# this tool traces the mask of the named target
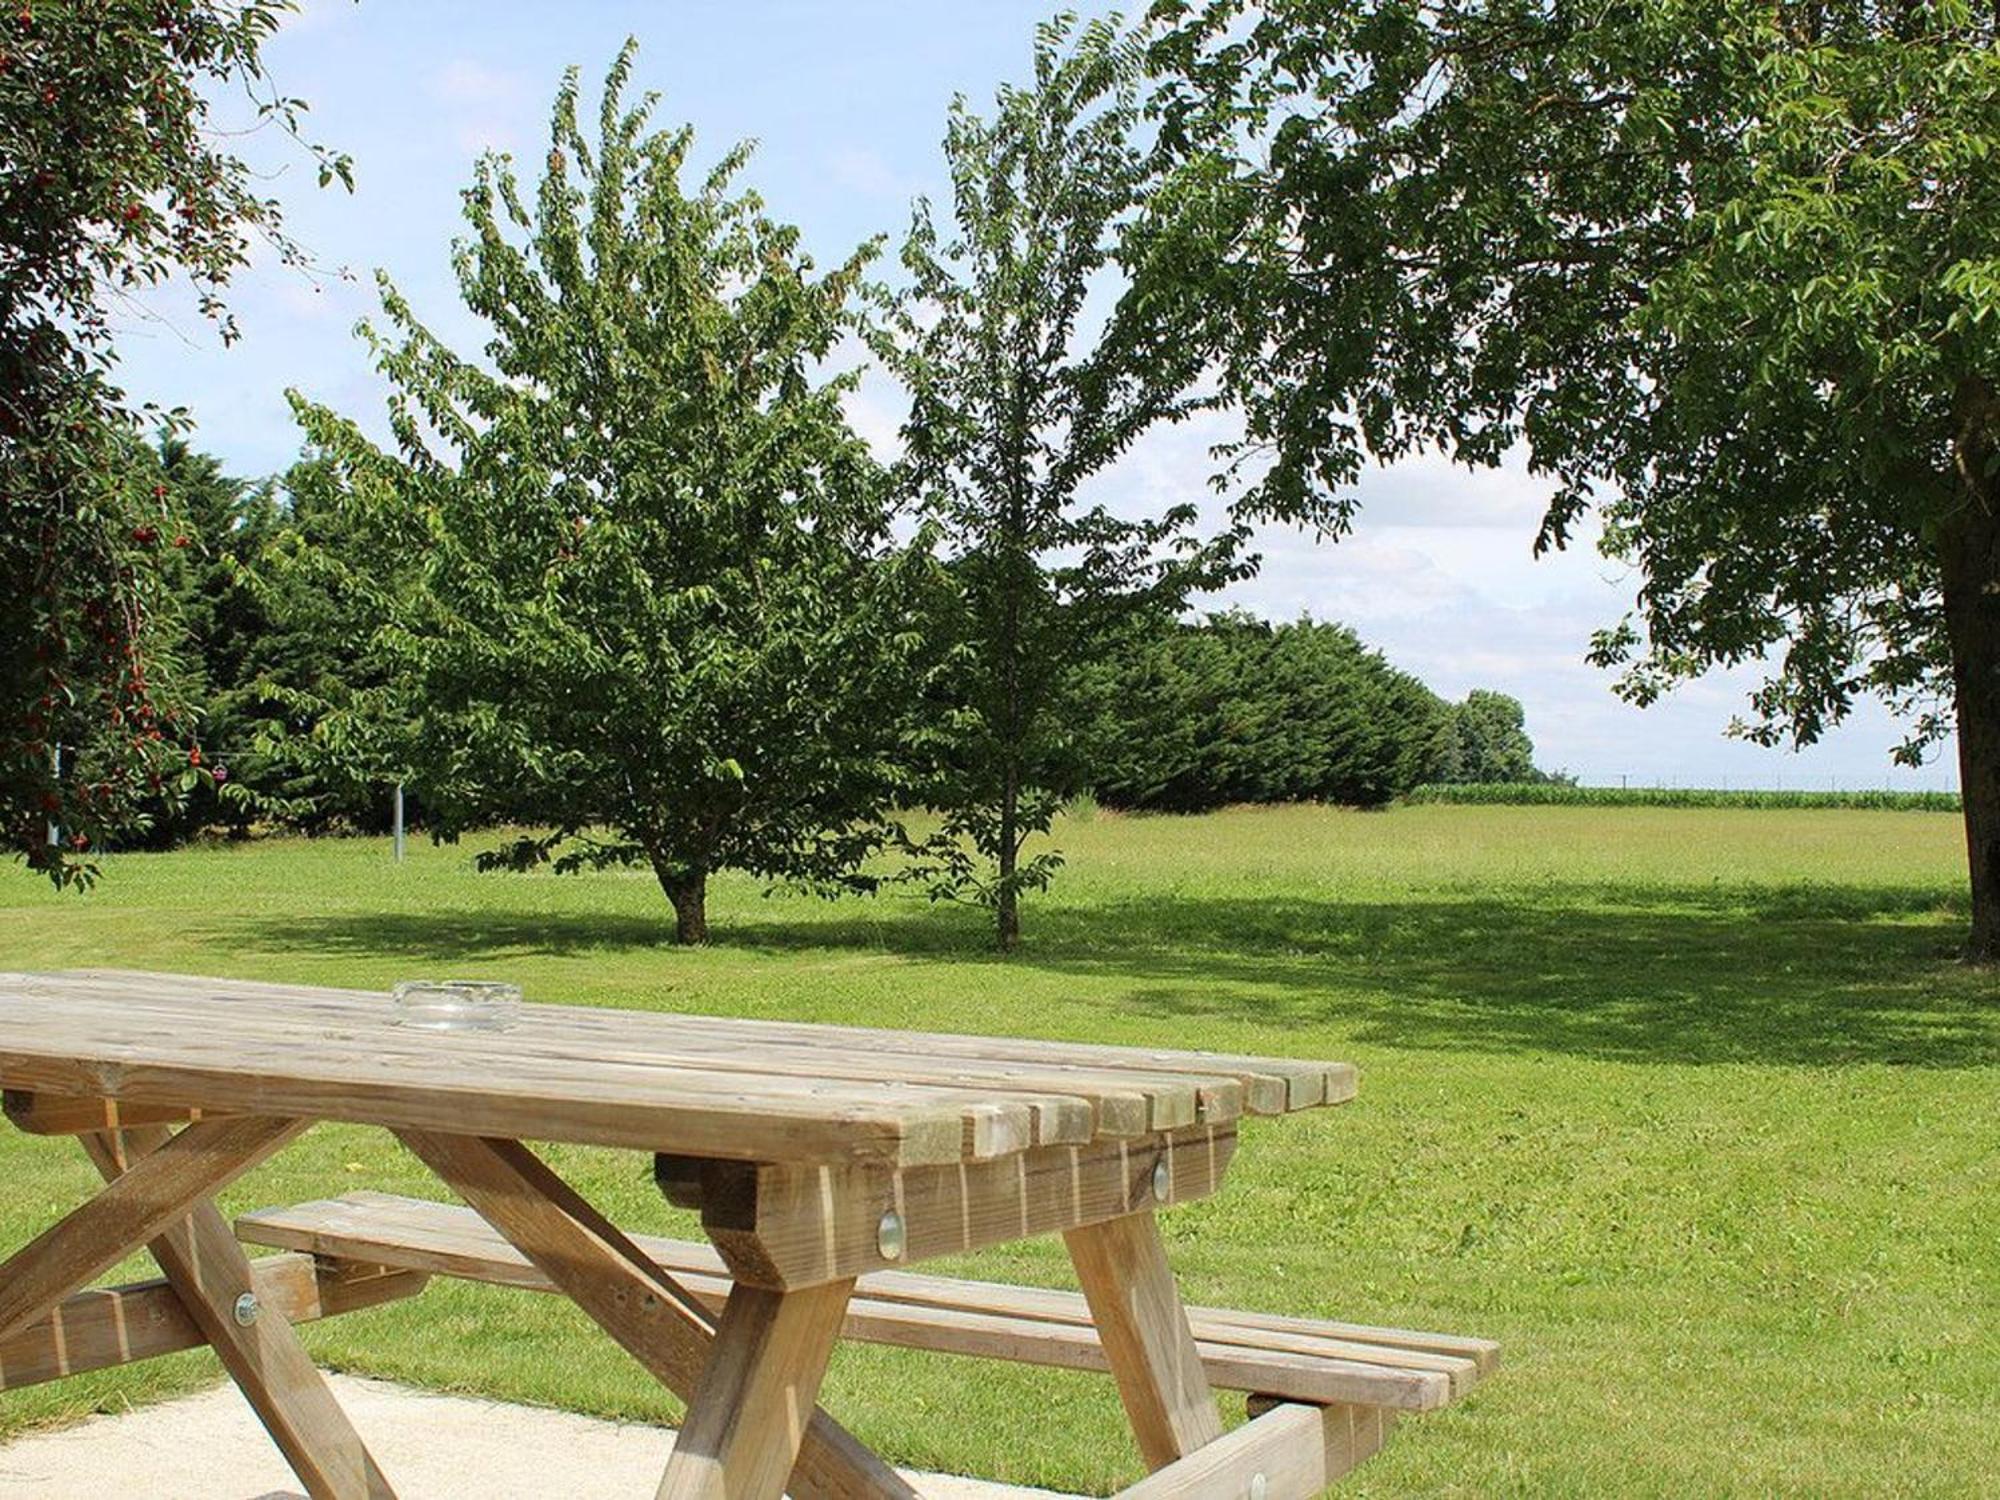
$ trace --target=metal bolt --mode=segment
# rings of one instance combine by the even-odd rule
[[[1170,1195],[1172,1183],[1171,1171],[1166,1157],[1162,1155],[1155,1164],[1152,1175],[1152,1185],[1153,1195],[1156,1201],[1166,1202]]]
[[[260,1304],[255,1294],[251,1292],[244,1292],[236,1300],[233,1307],[234,1320],[239,1326],[248,1327],[257,1322],[260,1312]]]
[[[897,1261],[903,1257],[906,1246],[906,1231],[903,1219],[893,1208],[883,1213],[878,1226],[878,1249],[883,1258],[890,1261]]]
[[[1267,1492],[1267,1481],[1266,1476],[1261,1470],[1253,1474],[1248,1487],[1248,1500],[1264,1500]]]

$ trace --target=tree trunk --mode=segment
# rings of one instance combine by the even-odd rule
[[[1981,963],[2000,961],[2000,493],[2000,485],[1990,480],[1977,484],[1970,502],[1941,526],[1939,537],[1942,593],[1953,666],[1961,787],[1971,887],[1971,925],[1966,958]]]
[[[670,864],[656,855],[653,861],[656,877],[673,906],[676,917],[676,943],[683,945],[705,944],[709,938],[706,917],[706,870]]]
[[[1019,786],[1017,770],[1010,764],[1006,774],[1002,800],[999,841],[997,856],[999,880],[996,896],[997,944],[1002,952],[1017,949],[1020,938],[1019,899],[1015,880],[1020,842],[1018,831]]]

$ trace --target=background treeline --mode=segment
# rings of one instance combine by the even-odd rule
[[[1277,625],[1234,611],[1193,623],[1151,620],[1128,634],[1109,657],[1084,669],[1077,689],[1087,713],[1092,789],[1100,804],[1120,808],[1191,812],[1229,804],[1315,801],[1378,806],[1423,784],[1542,782],[1517,699],[1478,689],[1460,703],[1448,703],[1412,675],[1396,669],[1343,625],[1306,619]]]
[[[1407,801],[1467,805],[1565,805],[1606,807],[1889,810],[1957,813],[1962,810],[1959,793],[1940,791],[1899,791],[1887,789],[1824,790],[1782,790],[1643,787],[1584,787],[1559,781],[1532,783],[1483,783],[1435,784],[1416,787],[1406,794]]]
[[[1107,653],[1077,669],[1064,695],[1079,769],[1076,784],[1108,808],[1188,813],[1233,803],[1326,802],[1375,807],[1422,787],[1455,784],[1561,784],[1536,768],[1519,701],[1485,689],[1451,703],[1368,647],[1346,626],[1308,619],[1272,624],[1241,611],[1187,621],[1146,614],[1131,620]],[[387,826],[391,772],[326,736],[346,715],[324,715],[326,704],[351,709],[384,680],[364,613],[286,561],[303,553],[335,553],[366,566],[324,465],[306,460],[280,478],[255,483],[228,477],[215,459],[168,438],[148,458],[182,501],[190,525],[167,568],[184,626],[179,664],[215,781],[203,780],[184,799],[161,800],[143,838],[147,847],[169,847],[207,829],[244,837],[254,829],[373,832]]]

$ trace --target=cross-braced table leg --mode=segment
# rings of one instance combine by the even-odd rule
[[[146,1243],[168,1282],[257,1413],[313,1500],[395,1500],[390,1487],[287,1322],[275,1309],[237,1307],[254,1286],[249,1262],[209,1195],[279,1150],[307,1127],[304,1121],[243,1117],[199,1122],[173,1136],[161,1125],[81,1137],[107,1187],[0,1266],[0,1340],[51,1313],[58,1303]]]
[[[789,1493],[801,1500],[914,1500],[915,1492],[885,1463],[812,1404],[826,1355],[821,1352],[807,1382],[798,1350],[837,1332],[846,1298],[844,1286],[830,1314],[831,1295],[767,1308],[760,1299],[745,1299],[745,1311],[732,1320],[735,1298],[725,1313],[726,1344],[717,1343],[717,1326],[700,1303],[520,1142],[402,1130],[404,1143],[661,1382],[691,1404],[689,1426],[712,1430],[708,1407],[733,1407],[734,1402],[711,1396],[702,1380],[709,1367],[742,1367],[715,1389],[737,1388],[762,1408],[773,1391],[778,1409],[792,1399],[797,1462],[768,1489],[729,1490],[730,1497]],[[778,1368],[741,1356],[760,1347],[767,1353],[781,1345],[792,1351]],[[671,1467],[661,1490],[679,1481]]]
[[[787,1486],[854,1283],[851,1279],[787,1293],[740,1285],[732,1289],[717,1330],[713,1353],[695,1395],[658,1492],[657,1500],[777,1500]]]
[[[1161,1470],[1221,1437],[1221,1420],[1165,1253],[1153,1211],[1147,1210],[1068,1231],[1064,1236],[1142,1455],[1150,1469]]]

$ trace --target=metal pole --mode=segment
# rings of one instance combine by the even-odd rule
[[[61,749],[59,743],[51,746],[51,759],[53,780],[59,793],[62,765]],[[62,840],[61,827],[52,816],[47,823],[47,844],[52,847],[60,846]]]
[[[394,785],[393,798],[393,826],[394,857],[397,863],[403,862],[405,855],[405,823],[404,790],[402,783],[398,782]]]

